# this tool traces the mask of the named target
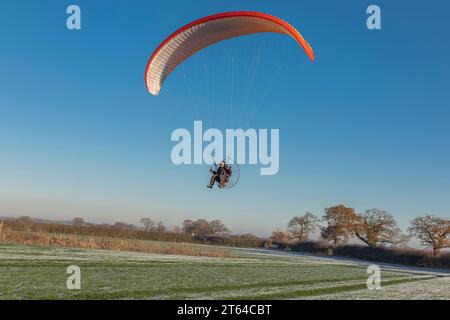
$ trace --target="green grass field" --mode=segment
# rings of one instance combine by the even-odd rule
[[[230,249],[235,257],[231,259],[196,257],[79,249],[55,248],[7,244],[0,244],[0,299],[450,299],[450,277],[414,274],[407,271],[390,271],[382,270],[382,289],[376,291],[368,290],[366,286],[366,267],[354,263],[330,261],[312,257],[292,256],[263,253],[264,251],[240,249]],[[66,270],[69,265],[78,265],[81,269],[81,290],[67,290],[66,283],[68,276]]]

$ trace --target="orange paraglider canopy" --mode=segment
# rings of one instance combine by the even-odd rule
[[[145,73],[145,80],[148,91],[154,95],[158,95],[164,81],[177,66],[199,51],[213,44],[232,38],[250,34],[269,32],[289,35],[296,40],[305,51],[311,60],[314,61],[314,54],[312,48],[299,32],[292,26],[288,23],[274,16],[258,12],[241,11],[237,12],[229,12],[217,14],[205,17],[190,23],[176,31],[160,44],[148,61]]]

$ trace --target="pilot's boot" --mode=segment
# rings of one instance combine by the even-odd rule
[[[214,184],[216,179],[216,175],[213,175],[211,178],[209,185],[207,187],[211,189],[212,188]]]

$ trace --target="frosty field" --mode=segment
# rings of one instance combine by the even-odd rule
[[[365,266],[354,262],[334,261],[320,258],[269,253],[262,250],[230,249],[236,258],[210,258],[95,250],[39,247],[22,245],[0,244],[0,299],[450,299],[450,276],[428,273],[419,273],[406,270],[389,270],[382,268],[382,289],[373,291],[366,288],[367,275]],[[81,290],[67,290],[66,283],[68,276],[66,270],[69,265],[78,265],[81,269]]]

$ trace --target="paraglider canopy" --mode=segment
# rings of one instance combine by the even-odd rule
[[[148,61],[145,73],[145,80],[148,91],[154,95],[158,94],[164,81],[175,68],[190,57],[199,51],[215,43],[228,39],[245,35],[266,32],[285,34],[294,38],[305,51],[311,60],[314,61],[314,54],[312,48],[308,43],[296,29],[288,23],[274,16],[265,13],[245,11],[229,12],[217,14],[205,17],[190,23],[178,30],[161,43]]]

